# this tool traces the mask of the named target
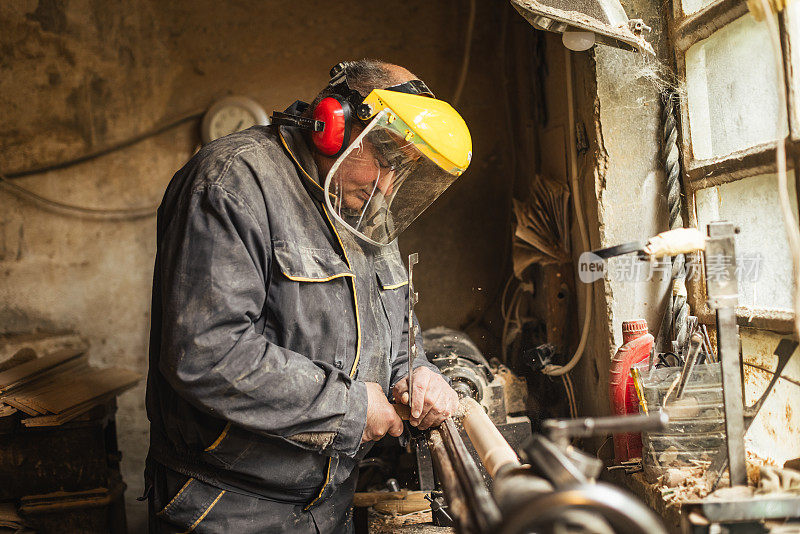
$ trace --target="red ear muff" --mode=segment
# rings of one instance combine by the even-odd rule
[[[311,136],[316,149],[326,156],[339,156],[349,141],[352,118],[352,107],[348,101],[339,95],[332,95],[322,99],[313,111],[313,118],[324,123],[323,131],[313,131]]]

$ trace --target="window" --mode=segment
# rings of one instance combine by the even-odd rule
[[[753,19],[745,2],[732,0],[675,0],[671,29],[680,79],[685,80],[685,100],[681,106],[681,133],[685,186],[690,223],[703,229],[709,221],[723,219],[736,223],[742,230],[735,240],[739,262],[739,324],[785,332],[791,331],[793,281],[791,260],[778,206],[775,149],[777,140],[787,138],[787,166],[796,170],[800,147],[800,107],[795,96],[795,87],[800,87],[800,52],[792,58],[789,45],[795,35],[800,40],[800,4],[795,3],[778,17],[784,45],[784,63],[788,88],[778,88],[771,43],[766,25]],[[706,307],[704,281],[696,277],[691,284],[691,305],[703,322],[713,323],[712,312]],[[778,126],[779,108],[779,90],[787,93],[789,123]],[[789,177],[794,213],[797,218],[796,173],[790,170]]]

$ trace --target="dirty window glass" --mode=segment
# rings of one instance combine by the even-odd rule
[[[749,13],[729,24],[687,50],[685,58],[690,137],[694,159],[707,159],[724,155],[777,139],[778,99],[773,53],[766,25],[757,23]]]
[[[708,6],[714,4],[717,0],[682,0],[681,3],[682,10],[685,15],[689,15],[695,13]]]
[[[706,223],[717,220],[728,220],[741,228],[735,242],[738,264],[739,290],[739,304],[764,309],[792,309],[793,282],[792,277],[792,264],[779,207],[777,176],[772,173],[743,179],[730,183],[697,191],[695,195],[699,228],[705,233]],[[787,177],[789,185],[789,194],[795,216],[797,220],[797,202],[794,173],[790,171]]]

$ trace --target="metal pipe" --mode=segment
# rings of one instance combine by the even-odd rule
[[[543,424],[543,429],[552,441],[564,447],[568,445],[571,438],[578,437],[586,437],[623,432],[638,432],[652,430],[663,430],[669,422],[668,414],[662,412],[651,414],[639,414],[598,418],[589,418],[569,420],[546,420]]]

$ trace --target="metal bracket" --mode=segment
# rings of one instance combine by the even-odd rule
[[[413,266],[418,263],[418,253],[414,253],[408,256],[408,308],[407,312],[408,324],[408,344],[407,348],[408,362],[408,393],[409,397],[408,402],[409,408],[412,404],[412,374],[414,361],[418,351],[416,342],[417,330],[417,326],[414,322],[414,307],[418,300],[419,296],[414,287],[413,278]]]
[[[734,237],[738,230],[732,223],[720,221],[708,224],[708,237],[706,241],[705,260],[708,304],[716,313],[718,348],[717,352],[721,368],[722,376],[727,452],[731,486],[747,485],[746,455],[744,444],[744,406],[742,376],[742,363],[739,348],[738,328],[736,322],[736,306],[738,302],[738,289]]]

